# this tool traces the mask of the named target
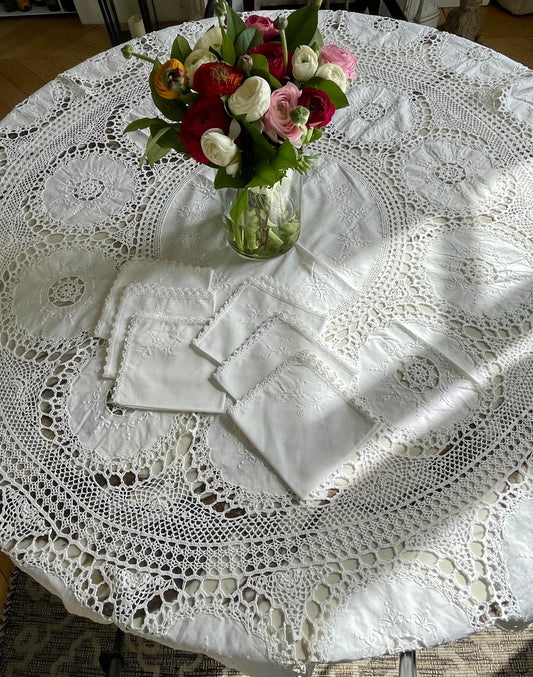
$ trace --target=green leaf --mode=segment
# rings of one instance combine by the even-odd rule
[[[233,176],[229,176],[226,171],[222,166],[218,170],[215,176],[214,185],[215,189],[226,188],[233,188],[238,189],[246,187],[246,182],[241,175]]]
[[[312,41],[310,44],[311,47],[317,54],[320,50],[324,45],[323,37],[322,36],[319,30],[317,29],[314,36]]]
[[[300,8],[288,16],[288,24],[285,32],[288,50],[293,51],[300,45],[309,45],[314,42],[318,24],[318,5],[307,5]]]
[[[286,139],[281,145],[278,150],[276,157],[271,161],[271,165],[277,173],[283,175],[285,169],[296,168],[297,164],[297,152],[293,145]]]
[[[313,77],[304,83],[304,88],[311,87],[325,92],[336,109],[342,108],[348,106],[348,101],[346,96],[337,84],[329,80],[317,77]]]
[[[262,43],[263,41],[260,31],[254,27],[246,27],[237,37],[234,44],[236,56],[236,60],[250,49]]]
[[[246,24],[241,18],[232,8],[228,6],[228,10],[226,16],[226,28],[227,34],[230,39],[233,43],[239,35],[246,29]]]
[[[278,157],[286,159],[289,161],[296,161],[297,153],[295,148],[289,140],[285,139],[278,149]]]
[[[236,60],[236,53],[235,48],[233,42],[229,37],[225,31],[223,31],[222,38],[222,45],[221,49],[222,55],[222,60],[231,65],[234,65]]]
[[[256,173],[254,179],[259,179],[263,183],[259,184],[254,185],[263,185],[272,186],[276,181],[276,175],[274,170],[270,164],[266,162],[262,162],[257,165],[256,169]]]
[[[175,39],[172,46],[171,53],[171,57],[179,60],[183,64],[191,52],[192,50],[187,40],[182,36],[178,35]]]
[[[250,137],[253,144],[252,151],[255,157],[261,160],[266,157],[271,158],[276,155],[276,149],[263,135],[259,130],[250,123],[242,120],[240,122],[246,132]]]
[[[308,142],[309,143],[311,143],[321,138],[321,137],[323,133],[322,129],[318,128],[314,128],[313,127],[311,136]]]
[[[172,149],[182,153],[186,152],[180,140],[178,126],[165,124],[157,131],[152,133],[147,143],[144,158],[151,166],[157,162],[163,157]]]
[[[181,96],[180,99],[180,103],[186,106],[186,107],[190,107],[194,105],[194,103],[198,100],[199,96],[199,94],[195,92],[189,91]]]
[[[264,78],[268,82],[272,89],[278,89],[281,87],[281,83],[275,77],[271,75],[269,70],[268,61],[264,55],[260,54],[252,54],[253,65],[251,71],[251,75],[256,75]]]
[[[181,141],[179,130],[174,126],[165,132],[159,139],[159,145],[164,148],[171,148],[175,150],[179,153],[187,153]]]
[[[174,121],[180,121],[187,109],[186,105],[179,100],[181,99],[167,99],[159,95],[156,90],[154,84],[154,76],[161,64],[157,61],[150,75],[149,82],[152,98],[156,106],[163,114],[167,119]]]
[[[135,131],[139,129],[143,129],[148,127],[152,127],[162,123],[162,121],[158,118],[142,118],[132,122],[124,129],[124,133]]]

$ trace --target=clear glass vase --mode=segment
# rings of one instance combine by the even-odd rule
[[[298,239],[301,225],[301,204],[303,177],[299,172],[289,170],[284,178],[272,186],[243,189],[224,188],[219,190],[222,206],[222,216],[227,240],[230,246],[242,256],[252,259],[266,259],[279,256],[291,249]],[[236,223],[230,216],[230,212],[242,190],[248,190],[248,203]]]

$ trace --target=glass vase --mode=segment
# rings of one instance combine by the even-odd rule
[[[303,177],[299,172],[289,170],[285,178],[271,186],[242,189],[224,188],[219,190],[222,206],[222,218],[228,243],[239,255],[252,259],[266,259],[279,256],[291,249],[298,240],[301,223],[301,204]],[[236,223],[231,217],[229,212],[244,189],[248,192],[248,203]]]

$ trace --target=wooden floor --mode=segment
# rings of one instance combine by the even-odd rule
[[[77,16],[55,16],[49,17],[17,17],[0,18],[0,118],[7,114],[14,106],[58,74],[91,56],[111,46],[105,27],[101,25],[83,25]],[[481,8],[483,24],[481,43],[490,47],[533,69],[533,15],[514,16],[493,4]]]

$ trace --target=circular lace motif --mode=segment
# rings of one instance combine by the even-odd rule
[[[421,393],[432,390],[438,386],[439,380],[439,372],[434,362],[428,358],[415,355],[400,360],[396,365],[395,376],[400,385],[414,392]]]
[[[436,293],[448,303],[474,313],[489,312],[493,314],[516,308],[519,304],[528,302],[533,284],[533,262],[529,253],[519,244],[515,244],[503,239],[492,231],[465,228],[439,235],[427,250],[425,261],[426,273]]]
[[[464,181],[467,177],[466,170],[459,164],[450,162],[446,162],[434,169],[434,175],[437,180],[450,186],[454,186]]]
[[[463,143],[459,144],[441,138],[425,140],[407,159],[404,168],[407,181],[414,191],[424,200],[453,210],[470,209],[478,207],[490,199],[494,199],[502,194],[504,187],[501,174],[493,170],[491,158],[480,151]]]
[[[381,32],[388,33],[393,32],[398,30],[399,26],[398,22],[394,19],[387,17],[378,17],[374,22],[373,27],[377,30]]]
[[[368,337],[360,352],[358,386],[373,412],[381,417],[394,427],[411,430],[419,434],[437,430],[461,419],[477,401],[476,382],[457,364],[466,365],[468,360],[461,358],[453,362],[421,336],[415,335],[412,326],[408,331],[398,324],[393,324],[386,328],[376,331]]]
[[[73,305],[81,299],[85,290],[85,283],[80,277],[72,276],[67,276],[57,280],[49,289],[48,294],[48,298],[51,304],[60,307]]]
[[[93,154],[87,157],[74,159],[67,164],[59,166],[45,184],[42,198],[45,207],[53,217],[65,223],[82,224],[90,224],[104,220],[117,213],[131,200],[135,180],[128,168],[108,155]]]
[[[115,276],[115,268],[112,260],[94,252],[90,252],[84,249],[61,250],[31,265],[20,274],[20,281],[14,293],[14,310],[19,323],[35,336],[62,337],[74,336],[85,330],[93,329],[98,319],[102,304]]]

